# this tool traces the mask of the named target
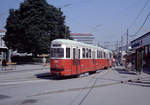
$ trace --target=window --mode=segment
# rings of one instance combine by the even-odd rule
[[[109,59],[108,53],[107,55],[106,53],[106,58]]]
[[[102,51],[100,51],[100,58],[102,58]]]
[[[91,58],[91,49],[89,49],[89,58]]]
[[[64,57],[64,48],[51,48],[51,57]]]
[[[54,47],[60,47],[62,45],[60,44],[53,44]]]
[[[78,49],[79,53],[78,51],[78,57],[80,60],[80,49]]]
[[[104,54],[102,50],[101,55],[102,53],[102,58],[104,58]]]
[[[95,51],[92,51],[92,59],[95,59]]]
[[[74,47],[73,50],[73,59],[75,59],[75,53],[76,55],[75,49]]]
[[[112,54],[110,52],[109,58],[110,56],[110,60],[112,58]]]
[[[97,51],[97,58],[101,58],[101,51]]]
[[[86,58],[88,58],[88,48],[86,48]]]
[[[84,59],[85,57],[85,48],[82,48],[82,55]]]
[[[70,48],[66,48],[66,58],[70,58]]]
[[[106,58],[105,51],[104,53],[104,58]]]

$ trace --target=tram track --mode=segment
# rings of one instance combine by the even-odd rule
[[[108,84],[94,85],[93,87],[93,83],[92,86],[88,86],[87,85],[90,85],[88,84],[92,82],[90,81],[93,81],[92,77],[94,76],[90,77],[90,79],[87,84],[86,83],[86,86],[77,88],[71,88],[59,90],[54,91],[50,91],[42,93],[36,94],[28,97],[39,96],[53,94],[62,93],[67,92],[80,91],[89,89],[94,88],[102,87],[114,85],[119,83],[121,82],[117,82]],[[111,70],[105,70],[105,72],[103,72],[104,73],[99,76],[103,76],[107,75],[110,71]],[[96,83],[97,79],[95,79],[94,82],[94,84]],[[95,73],[94,77],[97,76]],[[101,73],[103,73],[101,72],[99,72]]]
[[[89,90],[83,95],[85,96],[80,96],[83,98],[80,98],[80,100],[79,105],[81,105],[85,100],[91,92],[93,89],[98,88],[102,88],[106,87],[111,86],[122,84],[127,84],[131,80],[135,81],[133,80],[137,80],[137,78],[132,78],[132,79],[130,78],[126,80],[124,80],[118,79],[120,80],[114,79],[107,79],[111,81],[110,83],[97,84],[97,81],[101,79],[101,80],[104,79],[103,77],[110,73],[112,70],[105,70],[107,71],[103,72],[103,74],[97,76],[99,76],[102,78],[95,77],[98,75],[92,75],[90,78],[90,82],[89,80],[86,86],[80,87],[73,88],[63,89],[51,91],[48,91],[46,92],[35,94],[28,97],[39,97],[45,95],[57,94],[69,92],[75,92],[80,91],[77,96],[73,99],[69,105],[73,105],[75,102],[79,97],[84,90]],[[150,77],[150,76],[147,76],[143,77],[143,79],[146,78]],[[89,85],[89,83],[91,83],[92,81],[92,85],[88,86],[87,85]]]
[[[93,86],[95,87],[91,86],[87,87],[75,88],[64,89],[62,90],[51,91],[43,93],[41,93],[29,96],[27,97],[40,96],[53,94],[63,93],[67,92],[71,92],[76,91],[89,89],[93,88],[97,88],[110,86],[114,85],[121,84],[121,82],[113,82],[115,83],[104,84],[98,85]]]

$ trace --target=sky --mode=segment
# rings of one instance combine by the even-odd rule
[[[102,45],[109,45],[109,47],[113,47],[115,46],[117,42],[121,41],[121,36],[123,37],[123,41],[124,45],[126,42],[126,38],[127,30],[128,28],[129,40],[132,40],[150,31],[150,15],[147,19],[144,25],[140,31],[135,35],[135,34],[145,21],[146,17],[150,11],[150,0],[47,0],[48,3],[57,7],[57,8],[61,8],[61,9],[66,17],[65,21],[67,26],[69,26],[70,29],[72,33],[90,33],[94,35],[95,37],[94,43],[97,44],[98,42]],[[10,8],[18,9],[21,2],[25,1],[23,0],[1,0],[0,7],[0,29],[4,29],[5,23],[6,25],[6,20],[8,16],[8,12]]]

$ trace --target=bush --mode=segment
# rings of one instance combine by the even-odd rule
[[[42,57],[36,57],[36,58],[32,56],[14,56],[11,58],[12,62],[16,62],[17,64],[21,64],[34,63],[42,63]],[[48,60],[46,62],[48,63],[49,62],[49,58],[47,56],[46,60]]]

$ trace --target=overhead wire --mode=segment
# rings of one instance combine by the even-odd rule
[[[138,34],[144,26],[146,23],[150,15],[150,12],[149,12],[146,17],[144,21],[137,31],[136,31],[134,35]]]
[[[150,0],[146,0],[145,4],[144,5],[139,12],[134,20],[129,27],[130,28],[133,26],[136,21],[140,16],[146,7],[149,1]]]

